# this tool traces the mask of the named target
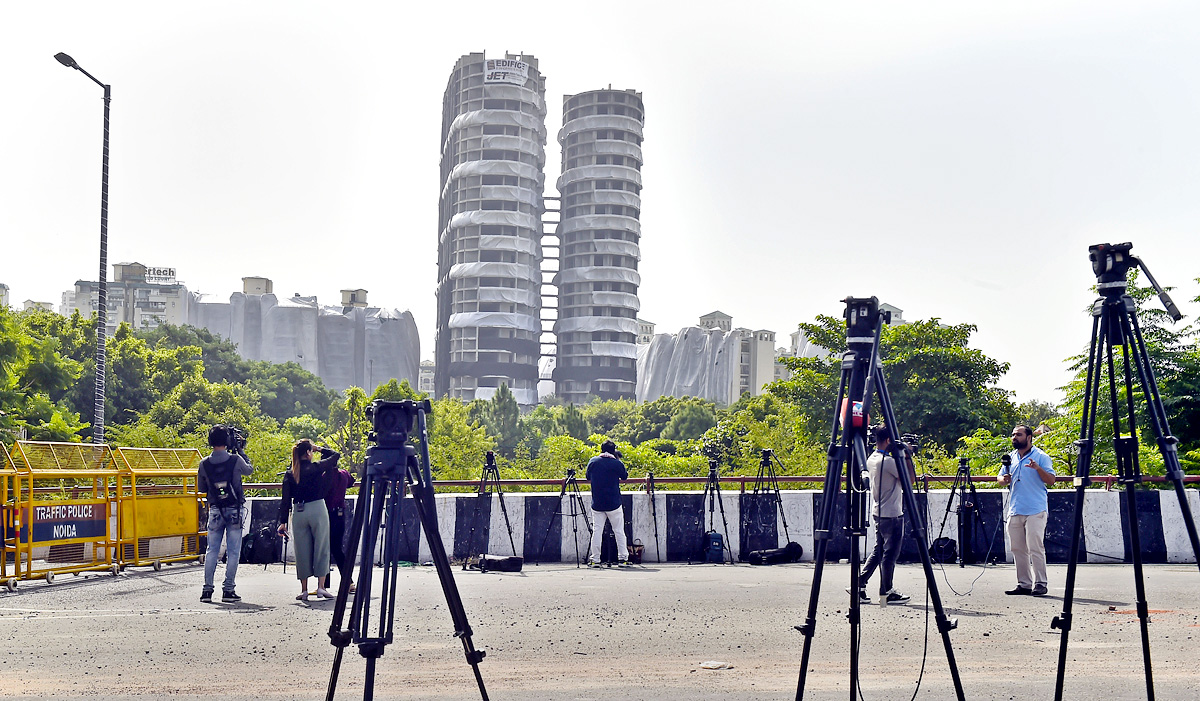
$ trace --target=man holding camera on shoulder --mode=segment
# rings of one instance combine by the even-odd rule
[[[869,603],[870,599],[866,592],[866,586],[870,577],[878,566],[881,574],[880,591],[880,605],[908,603],[910,597],[899,592],[893,587],[893,576],[903,540],[904,530],[903,488],[900,479],[915,481],[915,467],[911,458],[911,448],[900,442],[906,464],[903,477],[894,457],[888,454],[892,447],[891,430],[885,426],[879,426],[872,431],[877,448],[867,460],[872,501],[872,516],[875,527],[875,541],[874,550],[864,565],[860,578],[858,595],[861,603]]]
[[[208,443],[212,450],[211,455],[200,462],[197,475],[197,492],[205,493],[208,507],[207,546],[204,564],[204,583],[201,595],[201,602],[211,602],[214,589],[214,580],[222,539],[226,545],[226,567],[221,601],[234,604],[242,599],[235,592],[235,577],[240,558],[243,531],[242,510],[245,499],[242,486],[242,477],[250,475],[253,470],[242,449],[244,445],[235,429],[217,424],[209,432]]]
[[[1050,457],[1032,444],[1034,432],[1028,425],[1015,426],[1011,435],[1013,451],[997,476],[997,482],[1003,485],[1012,485],[1008,508],[1007,530],[1017,572],[1018,587],[1004,592],[1009,595],[1023,595],[1044,596],[1049,592],[1044,537],[1048,513],[1048,487],[1055,483],[1055,474]]]

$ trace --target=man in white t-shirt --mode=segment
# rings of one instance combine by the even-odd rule
[[[901,473],[894,458],[886,454],[892,446],[892,436],[889,427],[881,426],[874,431],[876,449],[867,460],[872,500],[872,516],[875,527],[875,543],[873,552],[864,565],[859,584],[859,598],[861,603],[869,603],[870,599],[866,593],[867,582],[878,566],[881,576],[879,591],[881,605],[906,603],[911,598],[895,590],[893,584],[893,576],[903,540],[904,530],[903,487]],[[907,456],[907,446],[902,446],[906,453],[907,468],[905,478],[915,482],[915,471],[912,461]]]

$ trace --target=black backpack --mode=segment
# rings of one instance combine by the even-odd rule
[[[953,563],[957,561],[958,557],[956,541],[947,537],[940,537],[935,539],[930,547],[929,552],[932,561],[940,563]]]
[[[228,459],[224,462],[219,464],[212,462],[211,457],[202,460],[202,467],[205,471],[208,483],[208,503],[210,507],[225,508],[240,506],[240,502],[233,488],[234,470],[237,463],[237,455],[230,454]]]

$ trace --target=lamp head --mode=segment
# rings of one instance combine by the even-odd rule
[[[54,58],[63,65],[69,67],[79,70],[79,66],[73,58],[67,54],[62,52],[55,54]]]

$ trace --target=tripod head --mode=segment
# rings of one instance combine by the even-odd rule
[[[1153,276],[1143,261],[1131,253],[1132,242],[1125,242],[1117,244],[1096,244],[1089,247],[1089,258],[1098,283],[1098,289],[1104,297],[1115,298],[1125,294],[1127,277],[1129,269],[1136,266],[1143,271],[1158,295],[1159,299],[1170,316],[1177,322],[1183,316],[1170,297]]]
[[[494,451],[490,450],[486,452],[486,468],[492,469],[496,468],[496,463]]]
[[[566,480],[574,480],[576,477],[576,468],[568,468],[566,472]]]
[[[873,296],[869,298],[861,298],[847,297],[843,301],[846,305],[843,315],[847,322],[847,344],[852,347],[857,345],[864,346],[868,351],[873,343],[876,329],[881,314],[878,298]],[[884,311],[882,315],[885,324],[891,322],[891,313]]]
[[[715,480],[718,476],[719,472],[718,461],[715,459],[709,459],[709,469],[708,480]]]
[[[772,463],[773,453],[772,449],[761,449],[761,453],[760,466],[766,468],[764,467],[769,467]]]

